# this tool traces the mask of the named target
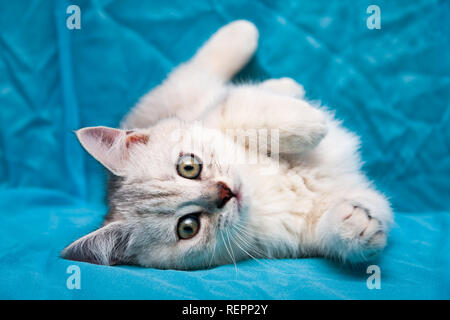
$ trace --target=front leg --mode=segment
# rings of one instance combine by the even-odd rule
[[[264,89],[259,86],[248,85],[229,89],[230,93],[221,105],[205,115],[206,122],[225,131],[234,129],[245,130],[253,130],[266,129],[270,132],[276,130],[279,136],[279,143],[276,150],[272,147],[271,152],[277,152],[281,154],[297,154],[313,148],[320,142],[327,132],[327,114],[323,111],[317,108],[312,107],[308,102],[290,97],[277,94]]]
[[[305,92],[303,86],[296,82],[293,78],[284,77],[283,78],[273,79],[266,80],[259,84],[259,87],[277,94],[288,96],[300,99],[304,98]]]
[[[375,190],[362,188],[364,189],[348,192],[347,196],[335,202],[320,218],[315,229],[315,241],[318,253],[323,256],[340,260],[345,262],[356,263],[369,260],[382,251],[386,245],[387,241],[387,236],[392,220],[392,214],[389,203],[384,197]]]

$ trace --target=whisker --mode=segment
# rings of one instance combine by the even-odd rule
[[[261,261],[261,258],[267,260],[273,260],[274,258],[270,256],[266,253],[262,251],[262,249],[258,247],[254,244],[250,243],[249,240],[244,238],[244,236],[246,236],[255,239],[261,239],[251,234],[252,230],[248,228],[244,227],[246,226],[236,224],[236,225],[233,226],[236,227],[236,230],[240,231],[244,234],[235,233],[235,234],[243,243],[245,242],[250,249],[260,256],[259,262],[262,263],[264,262],[265,265],[269,265],[269,261]],[[292,266],[285,262],[281,259],[277,259],[277,264],[280,264],[290,267]],[[291,273],[281,272],[281,271],[278,273],[283,274],[291,274]],[[281,241],[277,238],[276,241]],[[271,237],[271,239],[275,239],[276,238]]]
[[[237,235],[241,241],[246,243],[248,247],[254,251],[263,258],[271,259],[264,253],[264,252],[259,249],[256,245],[251,243],[246,239],[242,238],[238,233],[236,233],[236,237]],[[240,230],[239,228],[240,227],[236,225],[236,230],[241,231],[246,235],[249,237],[254,238],[254,237],[250,235],[246,232],[244,230]]]
[[[232,257],[231,252],[229,250],[227,245],[226,244],[223,234],[223,232],[220,232],[224,245],[232,261],[235,265],[236,272],[237,274],[237,267],[235,262]]]
[[[236,261],[233,250],[230,240],[230,237],[227,229],[225,229],[229,245],[230,245],[230,249],[232,254],[234,265],[235,265],[236,275],[237,277],[237,266]]]
[[[210,261],[208,267],[209,268],[210,268],[213,260],[215,256],[215,253],[217,245],[217,241],[215,241],[214,246],[213,253],[210,259]]]
[[[271,236],[269,236],[266,234],[259,234],[258,231],[247,228],[246,226],[236,225],[242,233],[246,234],[247,236],[256,240],[261,240],[276,241],[280,241],[276,238]]]
[[[239,243],[238,239],[235,238],[236,241],[235,242],[238,247],[246,254],[253,259],[262,265],[264,265],[263,261],[260,260],[255,257],[242,247],[241,246]],[[243,243],[244,241],[239,235],[235,233],[236,237],[237,236]],[[241,242],[242,246],[246,246],[244,245],[246,244],[242,243]]]

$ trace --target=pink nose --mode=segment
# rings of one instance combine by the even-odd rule
[[[217,207],[220,209],[224,207],[229,200],[235,196],[229,187],[223,182],[218,182],[217,185],[218,185],[219,193],[219,198],[217,203]]]

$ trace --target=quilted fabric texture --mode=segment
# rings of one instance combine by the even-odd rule
[[[147,1],[12,1],[0,0],[0,298],[17,299],[116,299],[344,299],[450,298],[450,243],[449,239],[450,211],[450,2],[437,0],[399,1],[287,1],[251,0]],[[68,261],[59,258],[59,252],[69,243],[99,226],[107,209],[104,202],[106,176],[104,170],[81,149],[72,131],[81,127],[96,125],[117,126],[121,118],[143,94],[159,83],[171,69],[188,58],[219,27],[235,19],[250,19],[260,29],[260,44],[256,56],[237,77],[237,81],[289,76],[304,85],[307,97],[332,108],[345,125],[362,137],[362,156],[365,162],[364,169],[380,189],[390,197],[396,214],[396,222],[387,251],[376,261],[357,267],[349,268],[321,259],[255,260],[194,272],[147,269],[136,267],[106,267]],[[66,9],[71,3],[81,7],[81,30],[68,30]],[[368,289],[366,267],[374,263],[381,268],[381,289]],[[381,8],[381,29],[368,29],[366,8],[373,3]],[[66,285],[69,265],[78,265],[81,271],[81,289],[69,290]]]

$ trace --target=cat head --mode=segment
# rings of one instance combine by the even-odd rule
[[[218,130],[208,130],[206,134],[203,127],[195,124],[187,124],[177,119],[167,119],[148,129],[131,131],[100,127],[84,128],[76,132],[79,141],[89,153],[111,172],[108,199],[110,210],[104,226],[72,243],[63,251],[62,256],[68,259],[108,265],[119,264],[136,264],[149,267],[181,269],[195,269],[231,262],[226,242],[227,233],[245,225],[250,205],[250,196],[242,177],[243,166],[236,163],[235,158],[242,150]]]

